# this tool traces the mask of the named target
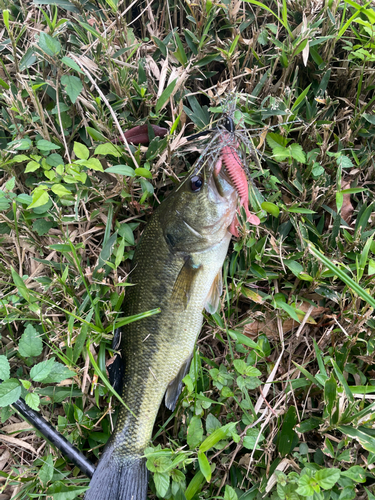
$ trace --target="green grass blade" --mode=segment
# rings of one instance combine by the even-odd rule
[[[338,277],[360,297],[372,307],[375,309],[375,300],[359,285],[352,279],[348,276],[325,256],[318,250],[310,244],[308,246],[310,252],[318,259],[330,269]]]

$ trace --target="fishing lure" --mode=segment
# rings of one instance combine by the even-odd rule
[[[235,134],[235,126],[233,118],[227,115],[224,119],[223,125],[220,125],[216,128],[200,132],[189,137],[188,141],[210,134],[214,134],[201,155],[202,160],[208,157],[214,165],[215,176],[219,174],[224,163],[227,173],[231,181],[235,187],[239,195],[240,205],[244,207],[247,219],[250,224],[257,225],[261,224],[258,216],[250,212],[249,207],[249,179],[252,184],[251,179],[246,177],[247,169],[244,164],[239,155],[239,141]],[[239,224],[238,219],[236,215],[229,229],[234,236],[238,237],[239,233],[237,228]]]

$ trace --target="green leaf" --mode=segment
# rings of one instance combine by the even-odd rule
[[[305,497],[314,495],[314,489],[312,485],[315,484],[315,480],[308,475],[309,474],[305,474],[300,476],[298,480],[298,488],[296,491],[297,494]]]
[[[273,132],[268,132],[266,140],[269,146],[273,149],[276,147],[282,146],[283,148],[287,146],[288,141],[285,137],[280,134]]]
[[[36,142],[36,147],[40,150],[46,152],[44,151],[49,151],[57,149],[60,149],[61,147],[47,140],[41,139]]]
[[[206,421],[206,430],[207,434],[210,434],[214,432],[215,430],[220,428],[222,426],[221,425],[220,421],[211,413],[210,412],[207,416]]]
[[[91,127],[86,127],[86,130],[89,135],[96,141],[107,141],[107,138],[101,133],[97,130]]]
[[[238,500],[238,497],[235,491],[231,486],[227,485],[225,487],[224,500]]]
[[[232,422],[225,425],[216,430],[209,436],[203,441],[199,448],[200,451],[205,452],[207,451],[220,441],[227,437],[228,435],[232,433],[236,426],[236,422]],[[202,433],[203,436],[203,430]]]
[[[368,496],[368,499],[366,500],[375,500],[375,496],[365,487],[366,492]]]
[[[28,156],[21,154],[20,155],[16,155],[14,156],[12,161],[18,163],[22,163],[20,162],[26,161],[30,159],[29,156]]]
[[[81,92],[83,88],[82,82],[81,81],[78,77],[70,75],[63,75],[61,78],[61,82],[65,87],[65,89],[72,103],[76,103],[75,102],[78,96]]]
[[[333,373],[332,373],[330,378],[325,382],[324,389],[324,403],[325,401],[326,408],[328,415],[332,416],[332,410],[335,408],[337,396],[337,384],[335,379]]]
[[[59,196],[60,198],[66,196],[70,196],[72,195],[71,191],[66,188],[61,184],[54,184],[51,188],[52,192],[53,192]]]
[[[43,348],[43,344],[41,339],[36,329],[30,324],[28,324],[19,342],[19,351],[20,355],[24,357],[28,357],[39,356],[42,352]]]
[[[360,280],[363,276],[368,259],[368,255],[372,244],[373,238],[374,235],[371,235],[371,236],[367,241],[361,253],[360,260],[357,272],[357,279]]]
[[[21,394],[21,385],[17,379],[8,379],[0,384],[0,407],[4,407],[12,404],[20,398]]]
[[[197,416],[193,416],[189,424],[187,431],[187,442],[191,450],[197,447],[202,441],[203,437],[203,430],[201,418]]]
[[[368,275],[370,276],[374,274],[375,274],[375,261],[373,259],[369,259],[368,262]]]
[[[29,138],[25,137],[26,138],[14,140],[10,143],[8,143],[7,148],[11,148],[17,150],[27,150],[31,148],[32,146],[32,142]]]
[[[336,161],[337,165],[343,169],[348,169],[353,167],[353,164],[350,158],[344,155],[340,155],[337,159]]]
[[[251,339],[245,335],[237,331],[229,330],[228,333],[232,338],[238,342],[247,346],[255,349],[259,351],[261,351],[261,349],[256,342],[255,342]]]
[[[53,476],[54,470],[53,459],[51,454],[48,454],[43,465],[40,469],[38,475],[39,478],[43,485],[45,485],[50,481],[51,481]]]
[[[323,387],[316,378],[312,375],[303,367],[293,361],[293,364],[304,374],[306,378],[316,385],[317,385],[317,387],[321,388]]]
[[[259,429],[255,428],[252,428],[248,430],[246,435],[243,440],[243,446],[248,449],[252,450],[256,448],[256,449],[260,449],[259,445],[265,438],[263,434],[261,434]]]
[[[180,38],[177,32],[176,32],[174,36],[175,36],[175,40],[177,45],[177,51],[173,53],[173,54],[182,65],[185,66],[187,62],[187,56]]]
[[[144,168],[136,168],[135,170],[135,174],[138,176],[140,176],[152,179],[152,174],[148,169]]]
[[[36,188],[34,191],[33,195],[32,202],[27,208],[27,209],[36,208],[45,205],[49,200],[49,194],[44,189],[40,188]]]
[[[260,207],[268,213],[277,218],[279,215],[280,211],[278,206],[273,203],[269,202],[263,202]]]
[[[8,32],[9,32],[9,10],[5,9],[3,11],[3,17],[4,25],[5,25]]]
[[[40,382],[44,381],[47,377],[51,371],[54,364],[54,357],[49,359],[41,362],[33,366],[30,372],[30,378],[35,381]]]
[[[168,473],[161,473],[155,472],[153,476],[154,483],[158,494],[161,498],[164,498],[168,490],[170,481],[170,477]]]
[[[211,468],[207,458],[204,452],[200,451],[198,453],[198,460],[200,469],[206,479],[207,482],[210,482],[211,478]]]
[[[316,177],[321,176],[325,171],[324,167],[323,167],[318,163],[314,163],[314,168],[313,166],[312,173],[314,177]]]
[[[95,38],[99,39],[104,46],[105,46],[106,42],[104,38],[89,24],[81,21],[78,21],[84,29],[92,34]],[[108,4],[110,3],[109,1]]]
[[[305,164],[306,162],[306,156],[302,148],[303,147],[298,144],[294,143],[289,146],[290,150],[290,154],[292,158],[293,158],[300,163]]]
[[[0,379],[6,381],[4,380],[8,380],[10,376],[10,365],[6,356],[2,355],[0,355]]]
[[[375,302],[374,298],[370,295],[344,272],[332,263],[331,260],[326,257],[318,250],[310,244],[308,245],[309,250],[314,256],[320,260],[332,271],[359,296],[375,309]]]
[[[6,191],[12,191],[15,186],[15,178],[14,176],[6,182],[5,187]]]
[[[152,456],[147,455],[148,459],[146,465],[148,469],[152,472],[157,472],[162,473],[167,472],[171,469],[172,465],[172,462],[170,458],[166,456],[160,456],[156,453],[153,454],[150,455]]]
[[[82,143],[74,142],[74,145],[73,150],[76,157],[82,160],[87,160],[89,157],[89,151],[87,147],[83,144]]]
[[[76,71],[82,74],[84,74],[83,72],[75,61],[70,58],[71,57],[64,56],[61,60],[61,62],[65,64]]]
[[[298,323],[300,323],[300,320],[296,312],[295,308],[294,308],[288,304],[287,304],[283,302],[277,302],[277,305],[290,315],[289,316],[293,319]]]
[[[258,377],[262,375],[262,372],[255,367],[253,366],[247,366],[246,370],[245,371],[245,375],[249,377]]]
[[[111,155],[116,157],[120,157],[121,155],[121,151],[120,153],[113,143],[106,143],[100,145],[96,147],[94,154],[107,155]]]
[[[11,272],[14,284],[16,285],[18,291],[23,298],[28,302],[30,302],[31,296],[30,298],[30,293],[23,280],[13,268],[11,268]]]
[[[61,45],[59,41],[55,38],[52,37],[46,33],[42,31],[40,34],[39,42],[38,44],[41,49],[47,54],[50,56],[56,56],[54,55],[60,54],[59,53],[61,49]]]
[[[104,170],[104,172],[112,173],[120,175],[128,176],[133,177],[135,176],[135,172],[133,168],[129,166],[125,165],[115,165]]]
[[[257,0],[244,0],[248,3],[250,3],[256,5],[261,8],[266,10],[273,15],[277,19],[280,24],[284,26],[284,27],[287,31],[292,41],[295,38],[290,29],[289,26],[286,21],[284,13],[283,14],[284,19],[282,19],[270,8],[261,2]]]
[[[361,430],[350,426],[338,426],[338,430],[344,434],[354,439],[357,439],[361,446],[368,451],[375,454],[375,439]]]
[[[343,203],[343,195],[341,191],[338,191],[336,194],[336,199],[337,213],[340,213]]]
[[[273,157],[275,160],[280,162],[288,158],[290,158],[290,152],[288,148],[281,146],[277,146],[273,149],[272,154],[273,152]]]
[[[19,379],[23,387],[27,390],[29,390],[30,389],[32,385],[30,381],[28,380]]]
[[[136,418],[135,414],[134,413],[126,404],[122,399],[121,397],[115,390],[109,382],[106,376],[103,375],[96,362],[90,350],[90,347],[89,340],[86,345],[86,351],[93,366],[97,375],[98,375],[106,387],[109,391],[110,392],[115,395],[115,396],[130,413]],[[111,325],[111,329],[108,331],[112,331],[113,327],[113,325]],[[160,312],[160,308],[158,311]],[[140,316],[142,315],[137,315]]]
[[[357,483],[362,483],[366,482],[366,473],[364,469],[360,466],[355,466],[351,467],[347,470],[341,473],[342,476],[348,477]]]
[[[82,487],[72,486],[66,486],[62,481],[55,481],[48,489],[46,493],[51,496],[55,500],[74,500],[81,494],[87,491],[87,486]]]
[[[205,478],[202,472],[199,470],[190,482],[185,492],[185,494],[186,500],[192,500],[193,498],[196,494],[201,488],[202,484],[205,482]]]
[[[104,171],[101,163],[97,158],[90,158],[87,160],[77,160],[76,163],[77,163],[93,170],[102,172]]]
[[[375,115],[372,115],[365,113],[361,116],[370,123],[374,125],[375,125]]]
[[[28,406],[32,409],[36,411],[39,409],[40,400],[39,396],[35,393],[28,393],[25,398],[25,401]]]
[[[165,105],[168,101],[176,85],[177,81],[177,79],[176,79],[171,82],[163,92],[156,103],[155,110],[156,115]]]
[[[67,379],[76,375],[77,374],[73,371],[69,370],[66,366],[61,363],[55,361],[51,368],[51,369],[48,374],[43,380],[44,383],[59,383]]]
[[[327,469],[323,469],[316,472],[314,477],[319,486],[323,489],[327,490],[332,488],[340,478],[340,471],[339,469],[331,468],[325,468]]]
[[[292,113],[299,105],[304,99],[306,96],[312,84],[310,84],[298,97],[291,108]]]
[[[331,362],[333,366],[338,379],[342,385],[349,401],[354,402],[354,398],[352,393],[340,369],[335,361],[331,357]]]
[[[312,214],[315,214],[316,212],[312,210],[304,208],[296,207],[289,207],[291,208],[287,208],[286,210],[291,213]]]
[[[342,193],[347,194],[354,194],[369,191],[365,188],[349,188],[341,191]]]
[[[237,371],[238,373],[243,374],[244,374],[247,368],[247,365],[244,360],[239,359],[235,359],[233,362],[234,367]]]
[[[24,173],[28,173],[33,172],[37,170],[41,167],[41,164],[39,162],[32,160],[28,162],[25,170]]]
[[[64,165],[64,161],[61,155],[57,153],[52,153],[46,158],[46,162],[52,167],[56,167],[60,165]]]
[[[285,415],[282,427],[278,437],[278,447],[279,453],[283,456],[287,455],[291,451],[296,434],[293,428],[296,426],[297,422],[296,410],[294,406],[290,406],[286,414]]]

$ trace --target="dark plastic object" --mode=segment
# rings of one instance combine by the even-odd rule
[[[64,456],[76,466],[87,476],[91,479],[95,471],[95,465],[89,460],[74,446],[37,412],[29,407],[21,397],[14,403],[12,405],[26,420],[60,451]]]

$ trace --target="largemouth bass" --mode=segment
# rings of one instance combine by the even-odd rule
[[[217,308],[222,290],[222,267],[232,234],[229,230],[234,221],[238,202],[238,192],[226,167],[227,160],[221,158],[221,145],[214,154],[208,154],[197,162],[193,171],[179,187],[167,197],[154,213],[145,229],[134,255],[130,280],[134,286],[127,288],[124,313],[129,316],[160,307],[160,313],[125,326],[122,336],[121,351],[125,369],[122,396],[132,413],[122,406],[113,434],[104,451],[86,494],[86,500],[145,500],[147,493],[148,476],[143,453],[151,438],[154,422],[163,397],[168,408],[174,408],[182,387],[182,379],[188,371],[195,343],[202,325],[204,308],[213,313]]]

